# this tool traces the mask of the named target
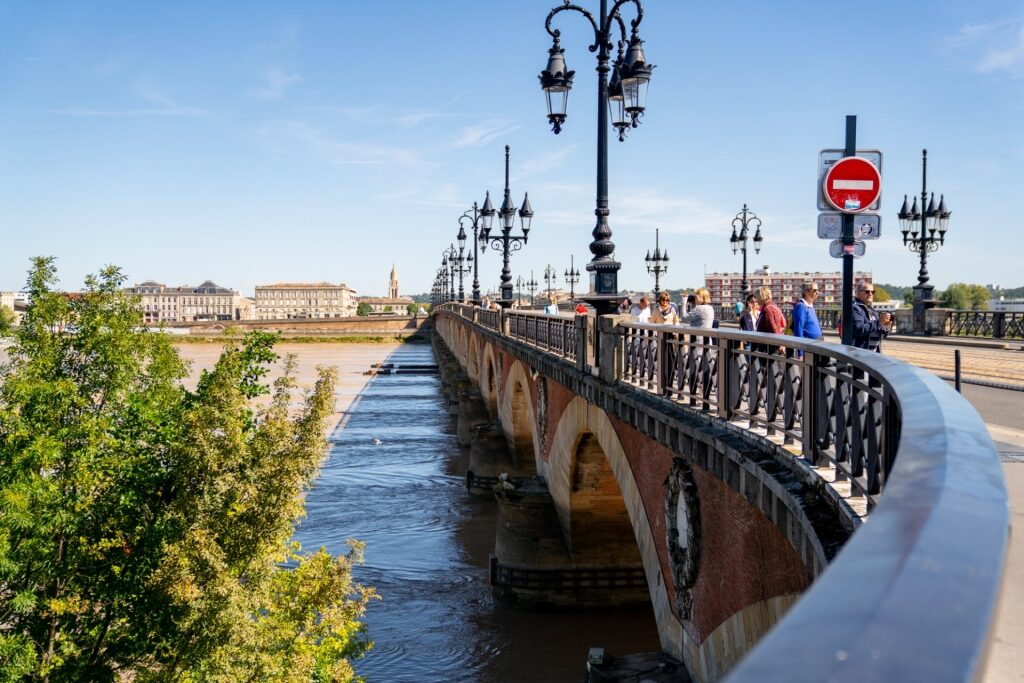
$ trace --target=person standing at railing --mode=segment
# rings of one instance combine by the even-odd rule
[[[881,353],[881,341],[888,335],[892,328],[892,314],[886,311],[880,316],[873,306],[874,289],[872,284],[861,282],[857,285],[852,314],[853,326],[853,343],[855,347]]]
[[[621,302],[618,309],[618,313],[621,315],[636,315],[632,312],[634,307],[630,298],[626,296]]]
[[[636,318],[636,321],[640,323],[649,323],[652,313],[648,297],[644,296],[639,301],[638,306],[631,311]]]
[[[544,308],[544,313],[548,315],[557,315],[559,311],[556,295],[552,292],[548,297],[548,304]]]
[[[651,310],[650,318],[650,322],[656,324],[669,324],[676,325],[680,323],[680,317],[677,309],[670,299],[670,295],[667,291],[663,291],[658,296],[658,305]]]
[[[758,320],[759,306],[756,294],[751,293],[747,295],[745,304],[739,318],[739,329],[743,331],[754,331]]]
[[[803,338],[818,340],[823,338],[822,330],[813,305],[819,294],[818,286],[811,282],[803,282],[801,297],[795,302],[792,311],[792,322],[793,336]]]
[[[694,306],[685,313],[679,316],[681,323],[689,323],[692,327],[705,328],[711,328],[715,327],[715,322],[714,309],[710,304],[711,297],[709,291],[705,288],[699,288],[694,296]]]

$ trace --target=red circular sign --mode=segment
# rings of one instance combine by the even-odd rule
[[[881,187],[880,172],[874,164],[862,157],[846,157],[837,161],[826,174],[824,182],[824,194],[829,203],[841,212],[848,213],[858,213],[866,210],[879,198]]]

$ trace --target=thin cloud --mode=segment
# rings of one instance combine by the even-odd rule
[[[950,47],[954,50],[965,54],[977,71],[984,73],[1004,73],[1012,77],[1024,77],[1024,18],[1016,18],[975,25],[966,25],[949,41]]]
[[[502,136],[509,134],[522,126],[511,119],[499,118],[492,118],[475,125],[462,129],[452,142],[453,146],[460,148],[473,147],[485,145]]]
[[[351,142],[333,139],[321,129],[301,121],[278,121],[267,123],[257,128],[256,133],[273,142],[283,142],[290,146],[296,145],[306,153],[323,162],[333,165],[387,165],[410,166],[429,166],[434,165],[424,160],[418,152],[408,149],[379,145]]]
[[[564,165],[566,159],[573,154],[580,145],[578,144],[572,144],[550,152],[543,153],[535,156],[518,165],[521,172],[520,175],[525,177],[530,175],[544,172]]]
[[[264,84],[253,92],[255,96],[266,101],[280,101],[284,96],[286,91],[289,87],[303,82],[303,77],[297,73],[286,73],[281,69],[277,67],[271,67],[263,73]]]

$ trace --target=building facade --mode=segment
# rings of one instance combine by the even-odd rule
[[[241,298],[237,292],[220,286],[208,280],[196,287],[185,286],[172,287],[150,280],[125,289],[126,293],[139,297],[139,305],[145,324],[158,324],[164,322],[186,322],[208,320],[221,320],[226,321],[242,319],[238,304]]]
[[[404,315],[408,313],[408,306],[413,303],[412,297],[402,297],[399,293],[399,285],[396,267],[394,263],[390,276],[387,297],[361,297],[358,303],[370,306],[370,314],[399,314]]]
[[[820,295],[816,305],[827,307],[838,307],[842,305],[842,272],[807,272],[773,273],[768,265],[747,275],[748,287],[753,293],[762,286],[771,288],[773,300],[780,304],[791,303],[801,296],[802,283],[810,281],[818,285]],[[730,305],[742,300],[742,273],[713,273],[705,275],[705,287],[710,291],[712,305]],[[872,284],[872,273],[854,272],[854,284],[855,290],[859,283]]]
[[[343,283],[337,284],[322,282],[318,283],[284,283],[255,286],[255,320],[273,320],[295,318],[332,318],[354,316],[357,310],[356,291]]]

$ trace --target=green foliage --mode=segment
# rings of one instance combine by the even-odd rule
[[[13,310],[5,307],[0,307],[0,336],[4,336],[8,334],[13,330],[16,320],[15,314]]]
[[[990,294],[987,288],[981,285],[960,283],[952,283],[941,295],[942,302],[944,307],[962,310],[986,310]]]
[[[879,285],[873,285],[874,295],[873,299],[875,303],[891,301],[891,297],[888,291],[883,287]]]
[[[29,274],[30,305],[0,373],[0,637],[0,681],[349,681],[355,679],[348,661],[370,648],[359,619],[374,591],[351,582],[351,566],[361,560],[361,546],[336,559],[322,551],[304,556],[288,541],[303,510],[301,491],[311,483],[326,447],[322,424],[333,409],[334,370],[321,369],[316,383],[297,412],[290,403],[296,388],[290,359],[272,389],[264,383],[269,364],[276,360],[273,335],[257,332],[240,341],[230,339],[214,368],[203,374],[194,393],[180,386],[188,371],[166,335],[141,330],[136,301],[120,291],[125,278],[114,266],[86,279],[84,296],[72,300],[53,290],[57,275],[52,258],[37,258]]]
[[[368,316],[372,312],[372,308],[369,304],[365,303],[359,303],[357,307],[357,316]]]
[[[388,305],[384,307],[383,312],[390,313],[394,312],[393,306]]]

